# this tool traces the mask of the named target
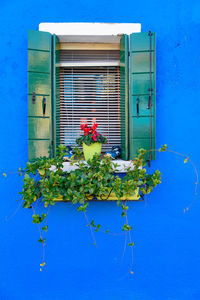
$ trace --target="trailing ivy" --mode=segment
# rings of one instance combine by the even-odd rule
[[[117,200],[117,204],[121,207],[122,211],[121,216],[125,218],[125,223],[122,228],[122,231],[129,232],[133,229],[128,223],[127,212],[129,208],[126,199],[132,192],[139,193],[140,197],[151,192],[161,181],[161,173],[157,170],[151,174],[147,174],[146,165],[144,158],[145,150],[141,149],[129,167],[125,176],[121,178],[115,172],[117,165],[107,156],[102,158],[100,155],[96,155],[85,164],[82,160],[82,154],[79,148],[74,149],[74,161],[70,164],[77,166],[77,168],[70,172],[64,172],[63,167],[63,156],[66,155],[67,149],[64,145],[60,145],[57,150],[57,154],[55,158],[51,158],[41,157],[32,161],[28,162],[25,168],[19,170],[20,175],[23,174],[23,188],[21,193],[23,201],[23,208],[33,209],[32,223],[38,224],[40,231],[40,237],[39,242],[43,244],[45,243],[42,232],[48,231],[48,225],[44,224],[48,213],[37,214],[36,209],[39,203],[43,204],[45,210],[56,203],[56,199],[60,198],[64,201],[70,201],[74,204],[79,203],[77,210],[80,212],[86,213],[90,200],[94,199],[99,201],[104,200],[108,200],[111,194],[114,194]],[[101,227],[100,223],[95,226],[94,219],[87,225],[95,231],[99,231]],[[128,245],[132,247],[134,243],[130,241]],[[166,151],[164,145],[161,151]],[[107,229],[105,233],[110,232]]]

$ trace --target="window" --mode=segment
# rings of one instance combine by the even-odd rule
[[[96,35],[97,30],[93,28],[93,34],[87,35],[53,34],[40,31],[30,31],[28,42],[28,131],[29,159],[45,155],[51,150],[51,155],[54,155],[56,146],[61,143],[74,146],[76,138],[80,132],[80,123],[89,122],[98,122],[100,132],[108,137],[108,144],[103,149],[103,151],[111,150],[112,145],[121,145],[122,159],[132,159],[139,148],[151,149],[155,148],[155,72],[155,34],[150,33],[114,34]],[[156,155],[152,154],[145,158],[154,159]]]
[[[109,150],[112,146],[116,145],[120,146],[121,142],[120,133],[120,67],[119,69],[120,54],[119,50],[59,50],[59,58],[60,62],[57,66],[59,70],[56,82],[57,87],[56,106],[57,115],[56,120],[57,140],[57,144],[62,144],[69,145],[73,147],[76,145],[76,139],[80,134],[80,124],[87,123],[90,125],[96,122],[99,124],[99,131],[106,136],[108,143],[102,147],[102,152]]]

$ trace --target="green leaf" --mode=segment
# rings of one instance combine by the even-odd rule
[[[91,226],[95,227],[94,220],[92,220],[90,224]]]
[[[124,212],[122,212],[121,216],[124,217],[126,216],[126,213]]]
[[[46,239],[42,239],[42,237],[39,237],[41,238],[37,241],[39,242],[44,244],[44,243]]]
[[[134,244],[134,242],[130,243],[128,243],[128,246],[133,246]]]
[[[187,157],[184,161],[184,163],[187,163],[189,159],[189,157]]]
[[[124,226],[122,228],[123,231],[130,231],[132,228],[132,226],[127,225],[129,224],[124,224]]]
[[[167,150],[167,144],[164,144],[164,145],[160,147],[159,152],[163,152]]]
[[[124,210],[128,210],[129,207],[123,204],[122,205],[122,209]]]
[[[41,176],[45,175],[45,169],[39,169],[38,171]]]
[[[2,176],[7,177],[7,174],[5,173],[2,174],[4,175]]]
[[[42,226],[42,230],[46,231],[47,233],[48,229],[48,225],[47,225],[43,227]]]

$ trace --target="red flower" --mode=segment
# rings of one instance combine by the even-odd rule
[[[98,126],[98,124],[96,123],[94,123],[91,128],[94,132]]]
[[[84,135],[88,135],[90,131],[90,128],[84,128]]]
[[[89,126],[86,124],[82,124],[80,125],[81,129],[82,130],[83,130]]]
[[[96,134],[92,136],[92,139],[95,141],[97,141],[97,135]]]

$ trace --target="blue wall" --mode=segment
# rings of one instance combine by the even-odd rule
[[[97,233],[96,238],[98,247],[94,247],[86,222],[82,214],[78,214],[72,205],[61,203],[52,208],[49,215],[49,231],[47,235],[46,258],[47,264],[42,272],[38,272],[42,256],[41,245],[37,244],[38,234],[36,226],[31,223],[31,211],[19,209],[16,215],[10,218],[19,204],[17,194],[22,185],[21,178],[14,174],[7,177],[0,176],[1,191],[0,214],[1,241],[0,246],[0,300],[37,300],[41,299],[62,300],[86,299],[123,300],[137,299],[144,300],[169,300],[200,299],[200,255],[199,222],[200,208],[199,196],[186,214],[182,210],[191,202],[194,190],[195,175],[191,165],[183,163],[183,159],[167,153],[159,154],[153,168],[159,168],[163,173],[163,183],[148,197],[147,202],[130,203],[129,220],[134,225],[133,236],[135,241],[133,274],[129,274],[130,250],[127,248],[123,264],[121,264],[123,249],[123,236],[115,237]],[[0,89],[1,113],[0,124],[1,136],[0,159],[0,172],[14,171],[25,164],[27,157],[27,29],[38,29],[39,22],[138,22],[142,24],[142,31],[152,30],[157,32],[157,146],[167,143],[169,148],[189,155],[199,168],[199,149],[200,145],[199,132],[200,100],[200,4],[198,0],[151,1],[145,0],[127,1],[123,5],[112,0],[90,1],[64,1],[46,0],[22,1],[0,0],[0,35],[1,39],[0,54]],[[96,221],[116,232],[120,232],[121,220],[119,208],[113,203],[92,203],[88,212],[89,217],[95,217]]]

